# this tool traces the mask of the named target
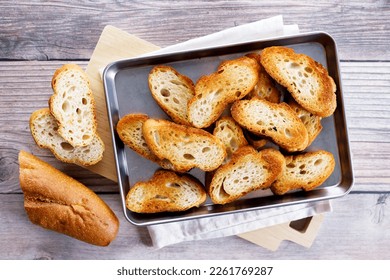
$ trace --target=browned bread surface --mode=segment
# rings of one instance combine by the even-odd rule
[[[173,121],[180,124],[191,125],[188,119],[187,108],[188,102],[195,94],[195,89],[194,84],[190,78],[181,74],[172,67],[163,65],[158,65],[151,70],[148,77],[149,88],[154,99],[165,112],[171,117]]]
[[[336,97],[336,86],[333,80],[329,75],[326,69],[320,64],[307,55],[295,53],[293,49],[285,47],[277,46],[264,49],[261,54],[261,63],[269,75],[288,90],[296,101],[304,108],[308,111],[321,117],[327,117],[333,114],[337,106]]]
[[[260,189],[268,188],[271,184],[279,175],[283,170],[285,163],[283,155],[278,151],[274,149],[265,149],[259,152],[257,152],[252,146],[244,146],[237,150],[233,155],[231,160],[226,164],[217,169],[211,180],[208,190],[210,197],[215,204],[225,204],[234,201],[250,192]]]
[[[152,152],[162,160],[166,159],[172,163],[174,170],[181,172],[186,172],[192,168],[196,167],[206,171],[212,171],[221,165],[226,156],[226,151],[222,142],[215,136],[201,129],[178,124],[165,120],[149,119],[144,122],[143,129],[143,134],[146,142]]]
[[[81,67],[75,64],[66,64],[55,71],[52,81],[53,94],[49,100],[49,107],[52,114],[59,123],[58,133],[69,143],[74,147],[85,146],[90,144],[96,134],[97,126],[95,111],[95,103],[93,95],[89,85],[89,81],[87,76]]]
[[[82,147],[73,147],[64,139],[58,134],[58,124],[54,117],[51,114],[49,108],[45,108],[34,111],[30,117],[30,121],[29,123],[31,132],[34,139],[38,146],[42,148],[49,148],[56,158],[64,162],[77,164],[87,166],[96,164],[102,159],[105,147],[103,142],[98,135],[95,135],[92,141],[89,145]]]
[[[248,145],[248,143],[244,135],[241,127],[235,122],[233,118],[228,116],[224,116],[216,122],[215,127],[213,131],[213,135],[219,138],[225,146],[227,154],[223,164],[227,162],[231,159],[232,154],[238,149],[243,146]]]
[[[247,100],[254,97],[258,97],[274,103],[279,103],[281,98],[281,94],[275,85],[272,79],[261,64],[261,55],[258,53],[251,53],[246,55],[256,60],[259,65],[259,73],[258,71],[259,78],[257,83],[253,89],[246,97]]]
[[[206,199],[206,193],[201,183],[193,177],[189,175],[179,175],[172,171],[162,170],[158,170],[149,181],[142,182],[138,182],[131,188],[126,197],[126,207],[133,212],[144,213],[172,212],[179,211],[184,211],[193,207],[197,207],[203,203]]]
[[[114,240],[118,232],[119,226],[119,222],[115,214],[103,200],[92,191],[81,183],[70,177],[29,153],[21,150],[19,154],[20,180],[20,184],[24,194],[24,206],[29,218],[31,222],[44,228],[59,232],[88,243],[100,246],[107,246]]]
[[[311,190],[321,185],[333,172],[335,165],[334,157],[332,153],[323,150],[319,150],[314,152],[309,152],[301,154],[285,156],[286,162],[286,166],[283,172],[271,186],[271,190],[278,195],[282,195],[291,190],[300,189],[307,191]]]
[[[143,130],[142,130],[144,122],[149,118],[146,114],[132,113],[134,114],[128,114],[122,117],[118,122],[116,128],[118,135],[125,145],[126,145],[137,153],[141,156],[158,164],[165,169],[172,169],[172,164],[167,160],[162,160],[157,157],[149,148],[147,144],[143,135]]]
[[[188,102],[188,117],[193,126],[200,128],[204,128],[209,126],[217,120],[225,109],[227,105],[246,96],[251,91],[258,81],[258,74],[259,64],[253,59],[245,56],[235,59],[222,62],[217,71],[207,76],[203,76],[195,83],[195,96]]]
[[[240,100],[235,102],[231,108],[231,113],[234,119],[243,127],[253,133],[269,137],[278,145],[289,152],[300,151],[307,147],[308,139],[308,133],[306,128],[293,110],[285,103],[272,103],[262,99],[254,98],[250,100]]]
[[[315,140],[322,130],[321,117],[318,116],[313,114],[306,110],[301,106],[293,100],[292,100],[288,102],[289,106],[294,110],[305,126],[308,132],[308,136],[309,140],[307,146],[310,146],[314,140]]]

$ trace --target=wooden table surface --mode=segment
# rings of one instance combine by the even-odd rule
[[[330,0],[308,1],[203,1],[188,1],[42,1],[31,1],[19,4],[15,1],[0,1],[0,237],[0,259],[390,259],[390,61],[390,2],[386,0],[376,1],[342,1]],[[51,94],[50,81],[55,69],[68,62],[74,62],[86,66],[104,26],[110,24],[162,47],[238,25],[281,14],[286,24],[298,24],[301,31],[326,31],[334,37],[338,45],[349,135],[354,167],[355,183],[351,193],[332,202],[333,212],[326,215],[318,235],[310,250],[290,242],[283,242],[277,252],[270,252],[236,236],[176,244],[158,250],[151,248],[151,241],[146,229],[129,224],[123,217],[117,185],[105,178],[73,165],[60,163],[46,150],[38,148],[30,135],[28,121],[31,113],[38,108],[46,107],[48,98]],[[30,223],[23,207],[23,196],[19,185],[17,156],[20,149],[29,151],[88,186],[100,195],[116,213],[121,223],[118,236],[109,247],[96,247],[41,228]]]

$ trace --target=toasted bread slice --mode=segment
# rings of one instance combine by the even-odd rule
[[[179,175],[172,171],[160,170],[155,173],[151,179],[145,182],[138,182],[131,188],[126,197],[126,207],[131,211],[139,213],[150,213],[167,212],[184,211],[194,207],[199,207],[206,199],[206,193],[201,183],[195,178],[189,175]]]
[[[257,150],[258,150],[266,145],[268,141],[267,140],[264,136],[258,135],[255,134],[247,130],[244,130],[244,134],[248,142],[251,146]]]
[[[52,79],[52,87],[54,92],[49,101],[49,107],[52,114],[59,123],[58,133],[69,143],[74,147],[86,146],[90,144],[96,135],[97,125],[95,111],[95,103],[93,95],[89,85],[89,81],[87,76],[80,66],[73,64],[66,64],[56,70]]]
[[[300,151],[307,147],[308,139],[308,133],[306,128],[299,117],[295,113],[286,103],[272,103],[263,99],[255,98],[250,100],[239,100],[234,103],[231,109],[232,116],[241,126],[253,133],[271,138],[278,145],[289,152]]]
[[[179,172],[185,172],[195,167],[199,168],[205,171],[212,171],[221,165],[226,155],[226,151],[222,142],[215,136],[201,129],[190,127],[165,120],[147,119],[143,125],[143,134],[146,142],[152,152],[161,159],[168,159],[172,164],[175,170]]]
[[[225,61],[218,67],[217,71],[207,76],[203,76],[195,83],[195,96],[188,102],[188,117],[193,126],[200,128],[204,128],[209,126],[217,120],[225,109],[227,105],[246,96],[251,91],[258,81],[258,74],[259,64],[253,59],[245,56],[232,60]]]
[[[333,172],[335,166],[335,162],[333,154],[324,150],[320,150],[315,152],[311,152],[295,155],[285,156],[286,162],[286,166],[283,172],[272,185],[271,189],[274,194],[282,195],[291,190],[300,189],[307,191],[311,190],[321,185]]]
[[[171,117],[173,121],[180,124],[191,125],[188,119],[187,108],[188,102],[195,94],[195,89],[194,84],[190,78],[177,72],[175,69],[169,66],[160,65],[154,67],[150,72],[148,78],[148,83],[152,96],[162,109]]]
[[[322,128],[321,120],[322,118],[318,116],[313,114],[306,110],[301,106],[293,100],[292,100],[288,102],[289,106],[294,110],[305,126],[308,132],[308,138],[309,138],[307,146],[310,146],[311,144],[321,132]]]
[[[245,55],[254,59],[259,65],[259,78],[257,83],[253,89],[246,97],[247,100],[254,97],[258,97],[274,103],[279,103],[281,98],[281,93],[275,85],[273,80],[265,70],[261,63],[261,55],[258,53],[252,53]]]
[[[336,86],[333,80],[329,75],[326,69],[319,63],[314,60],[310,57],[304,54],[297,54],[293,49],[279,46],[266,48],[261,52],[261,63],[269,75],[288,90],[296,101],[304,108],[308,111],[316,115],[323,117],[327,117],[333,114],[337,106],[336,95]]]
[[[240,147],[248,145],[248,143],[244,135],[241,127],[235,122],[233,118],[228,116],[224,116],[216,122],[215,127],[213,131],[213,135],[219,138],[225,146],[227,155],[223,163],[224,164],[230,160],[233,153]]]
[[[122,117],[118,122],[116,128],[118,135],[122,142],[141,156],[158,164],[165,169],[173,169],[172,164],[167,160],[162,160],[157,157],[149,148],[144,138],[142,130],[144,122],[150,118],[145,114],[139,114],[136,113],[132,114],[128,114]]]
[[[93,165],[99,162],[103,157],[105,147],[103,142],[98,135],[95,135],[92,141],[89,145],[82,147],[74,147],[64,140],[58,133],[58,124],[54,117],[50,114],[50,110],[47,108],[40,109],[32,113],[29,124],[32,135],[35,141],[39,147],[50,149],[57,159],[64,162],[77,164],[87,166]]]
[[[211,200],[216,204],[225,204],[234,201],[250,192],[260,189],[268,188],[271,184],[281,173],[285,165],[285,160],[282,154],[278,151],[274,149],[265,149],[259,152],[257,152],[252,146],[244,146],[237,150],[233,155],[231,161],[216,170],[208,189]]]

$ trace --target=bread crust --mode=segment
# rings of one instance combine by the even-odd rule
[[[89,145],[82,147],[73,147],[64,139],[58,134],[58,124],[50,112],[49,108],[43,108],[35,111],[31,114],[29,122],[30,130],[34,140],[40,148],[46,148],[50,150],[58,160],[68,163],[72,163],[85,166],[88,166],[96,164],[102,160],[105,147],[104,143],[97,134]]]
[[[310,112],[321,117],[327,117],[333,114],[337,106],[336,93],[336,86],[333,79],[329,75],[327,70],[319,63],[314,60],[310,57],[304,54],[298,54],[291,48],[279,46],[264,48],[261,54],[261,63],[269,75],[288,90],[296,101],[304,108]]]
[[[75,64],[66,64],[55,71],[51,82],[53,93],[48,102],[51,113],[56,119],[59,125],[58,133],[69,143],[74,147],[80,147],[89,145],[92,141],[93,137],[97,134],[97,125],[95,109],[95,102],[93,94],[90,88],[88,77],[81,67]],[[88,126],[82,126],[83,120],[87,118]],[[72,72],[71,78],[68,80],[66,75],[71,72]],[[77,75],[80,80],[73,76]],[[81,134],[77,136],[77,138],[75,134]]]
[[[226,164],[217,169],[214,174],[208,187],[208,192],[211,199],[215,204],[224,204],[232,202],[249,193],[256,190],[268,188],[271,184],[282,172],[285,164],[285,160],[283,156],[279,151],[270,148],[262,150],[258,153],[252,146],[244,146],[237,150],[233,155],[231,160]]]
[[[212,171],[221,165],[226,155],[226,150],[224,144],[215,136],[201,129],[178,124],[166,120],[158,119],[147,119],[143,126],[143,134],[146,142],[150,149],[156,156],[162,160],[166,159],[172,163],[174,170],[181,172],[186,172],[195,167],[202,169],[204,171]]]
[[[145,182],[138,182],[131,188],[126,197],[126,207],[133,212],[142,213],[150,213],[169,212],[184,211],[194,207],[199,207],[206,199],[206,192],[202,184],[194,177],[188,174],[183,175],[179,175],[172,171],[162,170],[157,170],[151,179]]]
[[[231,113],[234,119],[244,128],[255,134],[269,137],[278,145],[282,148],[290,152],[301,151],[307,147],[308,139],[308,133],[306,128],[293,110],[285,103],[275,103],[269,102],[263,99],[253,98],[250,100],[240,100],[235,102],[231,108]]]
[[[170,66],[162,65],[158,65],[151,70],[148,77],[148,83],[152,96],[165,113],[171,117],[173,121],[179,124],[191,125],[188,119],[187,105],[189,101],[195,94],[195,87],[193,81],[188,77],[180,73]],[[163,84],[160,80],[161,76],[164,76]]]
[[[107,246],[114,240],[118,232],[119,226],[118,218],[105,202],[91,190],[76,180],[70,177],[29,153],[22,150],[19,154],[20,185],[24,195],[24,206],[29,218],[31,222],[40,226],[72,237],[91,244],[101,246]]]
[[[198,128],[203,128],[208,127],[218,119],[227,106],[229,104],[235,101],[243,98],[251,91],[258,81],[258,73],[259,65],[254,59],[245,56],[232,60],[227,60],[221,63],[216,72],[209,75],[200,77],[195,86],[195,95],[188,103],[188,118],[192,125]]]
[[[283,172],[276,180],[271,187],[272,192],[277,195],[282,195],[292,190],[301,189],[307,191],[315,189],[325,182],[328,177],[333,173],[335,165],[335,160],[333,154],[324,150],[317,150],[319,151],[308,152],[300,154],[285,156],[286,164]]]

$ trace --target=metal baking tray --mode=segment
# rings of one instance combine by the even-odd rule
[[[126,219],[133,224],[141,226],[235,213],[270,208],[337,198],[347,194],[353,185],[353,174],[345,114],[339,64],[335,42],[330,35],[322,32],[314,32],[266,40],[261,40],[212,48],[208,48],[189,51],[122,60],[110,64],[104,69],[103,78],[109,119],[121,198]],[[324,149],[333,153],[336,161],[335,169],[332,175],[318,188],[309,192],[297,191],[281,196],[274,196],[270,190],[261,190],[251,193],[235,202],[225,205],[215,205],[208,199],[204,205],[184,212],[149,214],[140,214],[129,211],[125,205],[125,198],[131,186],[142,180],[148,180],[160,166],[141,157],[122,143],[115,131],[116,124],[120,118],[129,113],[145,113],[154,118],[168,118],[151,96],[148,86],[148,75],[153,66],[162,64],[171,66],[181,73],[188,76],[195,82],[200,76],[214,72],[218,66],[223,60],[232,59],[254,51],[260,51],[264,47],[281,45],[293,48],[296,52],[307,54],[326,67],[337,85],[337,108],[334,114],[330,117],[322,119],[323,130],[317,138],[307,150]],[[189,172],[204,183],[205,172],[195,168]]]

